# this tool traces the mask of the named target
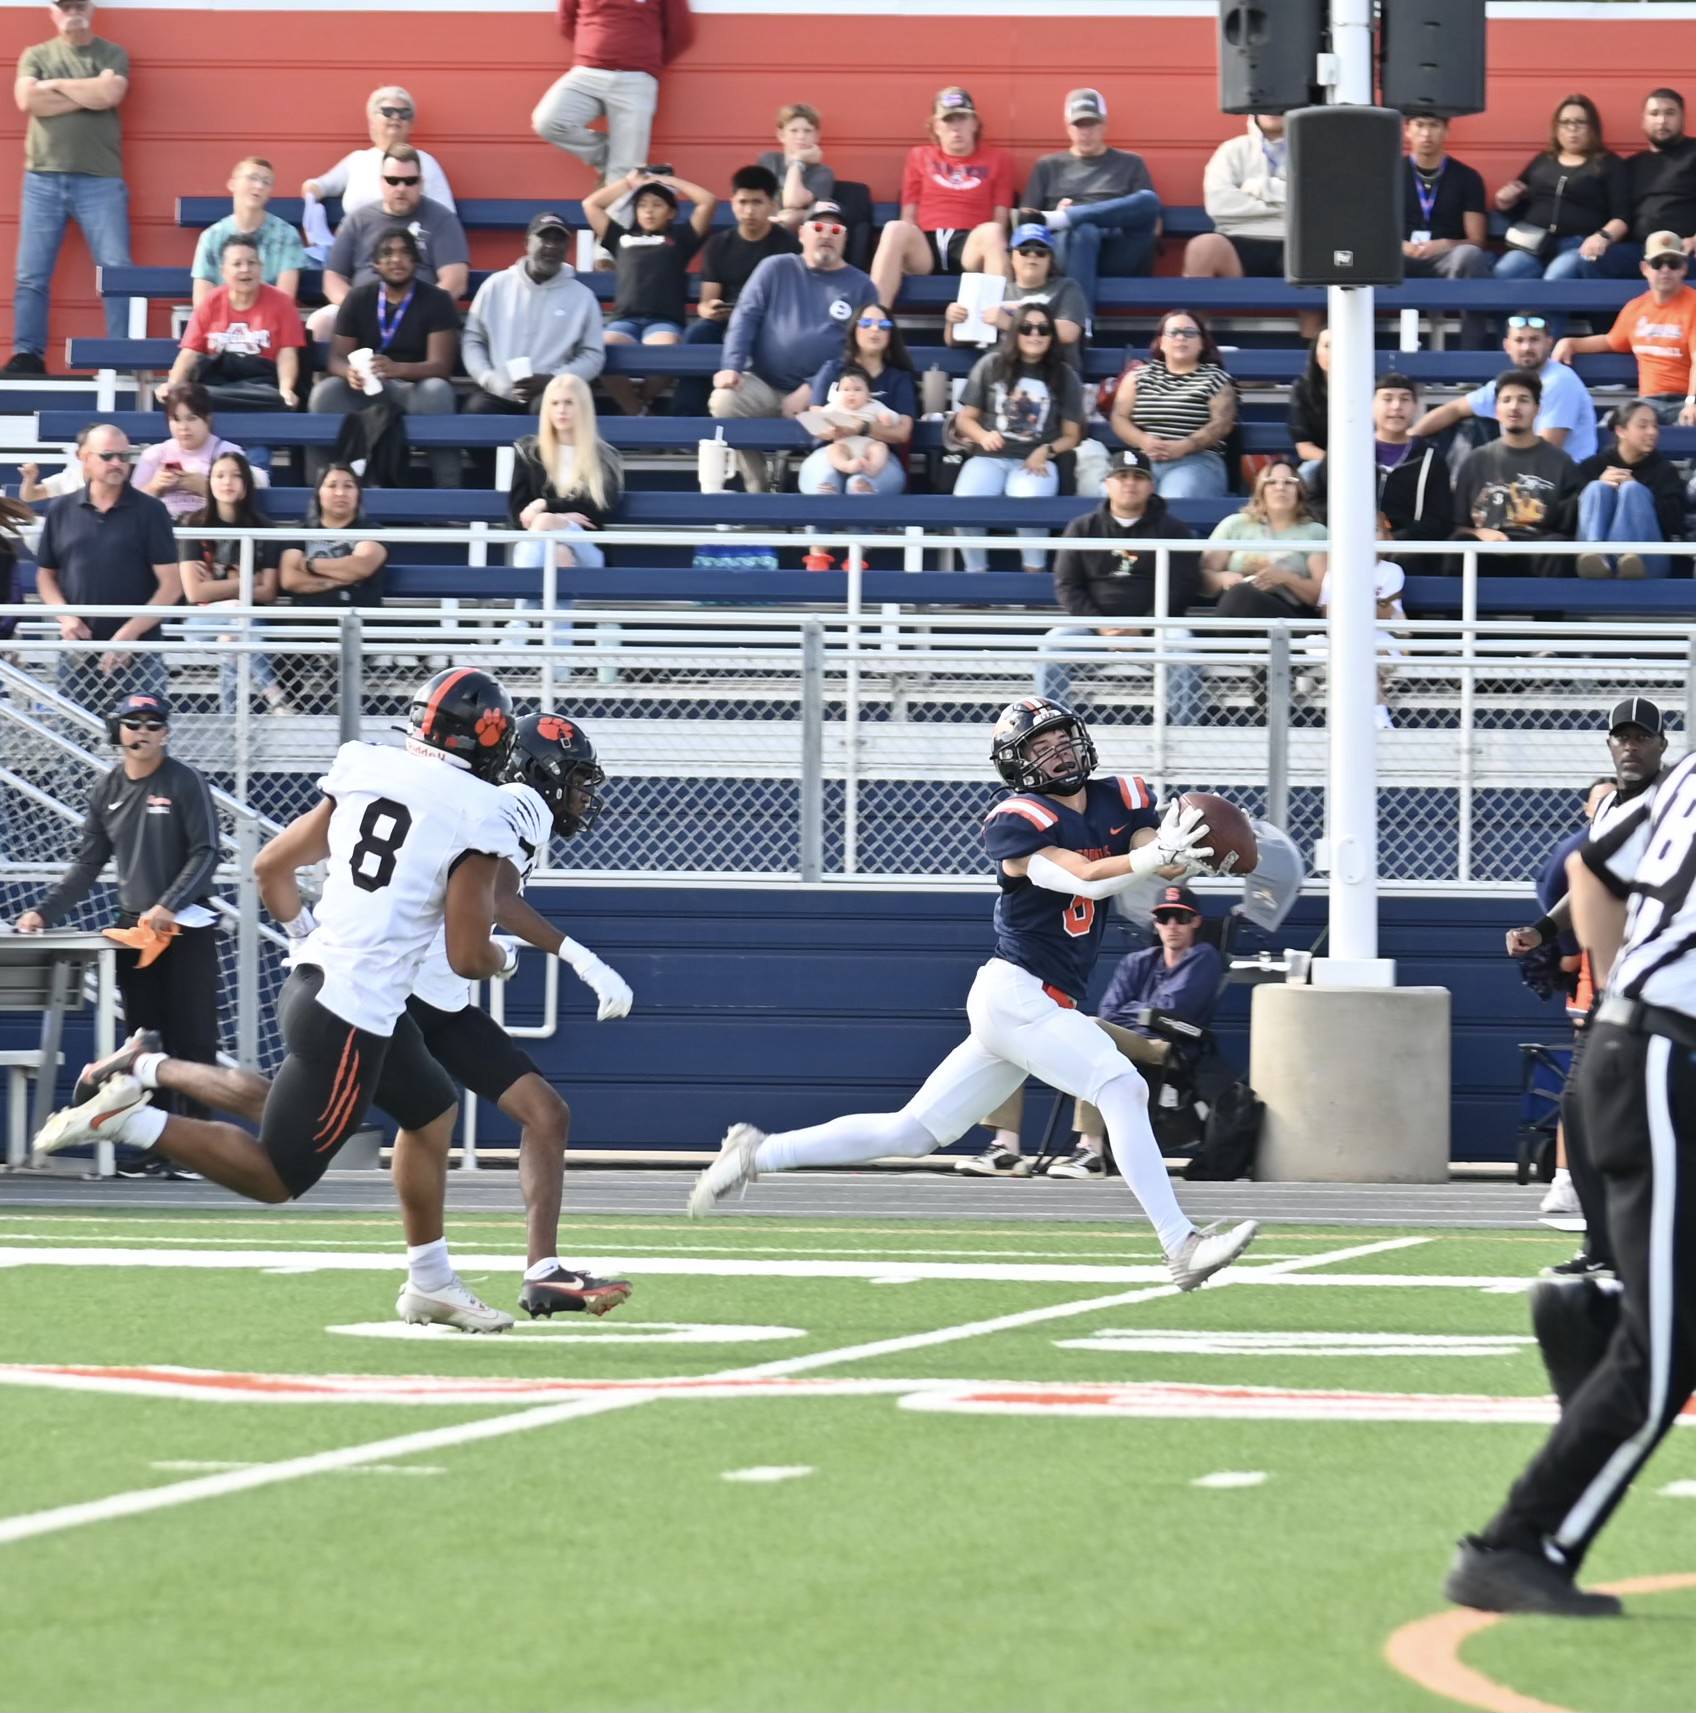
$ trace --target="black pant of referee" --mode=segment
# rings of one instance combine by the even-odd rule
[[[1548,1441],[1511,1490],[1506,1504],[1479,1537],[1486,1547],[1532,1551],[1573,1572],[1696,1387],[1696,1019],[1605,999],[1598,1011],[1578,1078],[1588,1142],[1605,1187],[1608,1227],[1623,1293],[1619,1323],[1599,1365],[1568,1403]],[[1630,1024],[1605,1021],[1611,1012]],[[1681,1038],[1656,1030],[1673,1027]]]
[[[208,1064],[216,1063],[219,1042],[218,1015],[219,968],[216,927],[180,928],[164,952],[146,969],[139,968],[139,953],[124,947],[117,952],[115,973],[128,1030],[155,1029],[162,1035],[164,1051],[172,1057]],[[208,1108],[182,1095],[161,1090],[154,1095],[155,1104],[182,1117],[208,1118]]]

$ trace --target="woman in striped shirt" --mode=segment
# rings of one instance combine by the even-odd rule
[[[1150,346],[1150,362],[1120,377],[1109,424],[1122,442],[1146,453],[1155,467],[1156,491],[1165,499],[1224,497],[1229,485],[1222,448],[1237,419],[1236,393],[1204,318],[1183,309],[1165,313]]]

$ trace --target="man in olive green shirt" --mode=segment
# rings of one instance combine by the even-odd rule
[[[45,374],[50,284],[68,220],[76,218],[98,267],[129,264],[128,199],[123,173],[119,108],[128,91],[129,61],[125,50],[94,35],[92,0],[62,0],[48,7],[58,30],[54,38],[26,49],[20,56],[14,90],[16,105],[28,118],[16,275],[14,351],[3,372],[14,375]],[[104,298],[108,337],[121,338],[127,335],[128,299]]]

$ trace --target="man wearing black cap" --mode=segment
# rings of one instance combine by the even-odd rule
[[[1572,922],[1602,987],[1578,1079],[1578,1095],[1602,1177],[1609,1229],[1616,1248],[1617,1290],[1593,1278],[1539,1284],[1533,1298],[1534,1325],[1563,1408],[1557,1425],[1484,1529],[1463,1539],[1443,1587],[1450,1601],[1483,1610],[1577,1617],[1614,1616],[1623,1609],[1616,1595],[1579,1589],[1576,1578],[1590,1547],[1696,1387],[1696,1172],[1691,1165],[1696,1122],[1696,756],[1691,754],[1595,833],[1568,865]],[[1634,697],[1614,709],[1614,723],[1646,731],[1652,705]]]
[[[196,769],[167,754],[170,708],[164,695],[138,692],[120,698],[108,719],[111,740],[121,751],[121,762],[95,784],[76,857],[63,879],[15,924],[19,933],[37,933],[56,927],[88,896],[109,857],[117,880],[119,925],[127,928],[141,925],[171,936],[164,950],[151,958],[132,948],[118,951],[116,974],[133,1051],[166,1051],[177,1057],[212,1064],[217,1052],[218,961],[214,920],[207,907],[219,854],[218,821],[207,782]],[[186,1102],[183,1110],[198,1116],[204,1109]]]
[[[1152,464],[1144,452],[1129,448],[1113,455],[1106,481],[1106,498],[1097,509],[1069,520],[1061,535],[1080,545],[1060,551],[1054,569],[1055,599],[1074,622],[1047,631],[1040,646],[1036,684],[1038,695],[1069,703],[1069,669],[1052,656],[1079,648],[1077,638],[1134,635],[1135,627],[1113,621],[1150,616],[1155,608],[1156,553],[1137,544],[1142,538],[1193,538],[1193,531],[1171,511],[1155,491]],[[1196,569],[1192,555],[1173,556],[1169,612],[1182,614],[1194,597]]]

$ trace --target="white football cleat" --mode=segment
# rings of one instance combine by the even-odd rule
[[[767,1134],[750,1124],[743,1123],[731,1126],[725,1137],[719,1154],[711,1164],[699,1174],[688,1200],[687,1212],[690,1218],[702,1217],[730,1192],[758,1179],[754,1156]]]
[[[1166,1258],[1173,1281],[1181,1292],[1195,1290],[1210,1277],[1237,1259],[1253,1240],[1258,1230],[1257,1222],[1249,1220],[1224,1231],[1217,1223],[1193,1232],[1177,1253]]]
[[[513,1317],[482,1302],[457,1276],[439,1290],[426,1292],[408,1282],[401,1290],[395,1307],[398,1317],[409,1324],[442,1324],[473,1333],[501,1333],[514,1325]]]
[[[34,1140],[34,1153],[40,1159],[77,1144],[119,1139],[116,1133],[124,1117],[151,1101],[151,1094],[130,1075],[116,1075],[102,1084],[91,1097],[80,1104],[60,1109],[51,1114]]]

